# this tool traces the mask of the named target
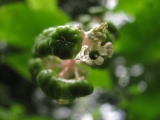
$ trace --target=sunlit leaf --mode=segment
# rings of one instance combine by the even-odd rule
[[[10,44],[23,48],[25,48],[30,49],[32,46],[34,42],[35,37],[44,29],[49,27],[64,24],[69,21],[69,17],[61,11],[58,10],[54,11],[34,11],[24,4],[22,3],[14,3],[16,4],[12,4],[1,6],[0,9],[0,40],[3,39],[7,40],[9,43]]]
[[[34,10],[41,11],[53,12],[54,10],[58,10],[57,4],[57,0],[46,0],[48,1],[44,0],[28,0],[26,1],[29,7]]]

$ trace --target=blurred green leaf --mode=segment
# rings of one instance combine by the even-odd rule
[[[138,11],[137,15],[135,16],[136,18],[135,22],[127,25],[120,30],[120,39],[116,42],[115,49],[116,47],[116,52],[119,52],[125,56],[127,60],[133,63],[138,62],[147,63],[154,62],[160,60],[160,53],[159,55],[160,47],[160,33],[159,35],[160,21],[159,10],[160,1],[148,1],[143,3],[143,9]],[[137,3],[131,5],[132,1],[129,6],[136,6],[134,5],[139,3],[137,0]]]
[[[24,107],[23,106],[18,104],[13,104],[15,105],[11,106],[10,111],[11,109],[11,112],[14,117],[18,117],[23,114],[25,113]]]
[[[52,0],[45,1],[43,0],[32,0],[32,2],[30,1],[27,5],[23,3],[14,3],[1,6],[0,7],[0,40],[6,40],[8,44],[21,49],[22,50],[20,54],[15,54],[11,55],[7,55],[5,63],[13,69],[17,71],[19,73],[24,77],[29,78],[29,76],[27,64],[29,57],[31,57],[31,50],[33,46],[34,42],[36,36],[41,33],[43,29],[53,26],[64,24],[69,21],[70,17],[63,12],[57,7],[56,1]],[[38,7],[35,11],[33,8],[36,3]],[[40,8],[44,7],[43,8],[43,9]]]
[[[48,1],[44,0],[28,0],[26,1],[28,5],[31,9],[41,11],[52,12],[57,10],[59,13],[57,5],[57,0],[46,0]]]
[[[36,115],[32,115],[32,116],[23,117],[23,120],[55,120],[53,119],[41,116]]]
[[[128,115],[129,119],[134,120],[134,119],[145,120],[156,120],[159,116],[160,112],[160,108],[158,104],[159,104],[160,98],[159,94],[155,93],[151,93],[153,94],[142,94],[138,96],[137,96],[133,99],[129,101],[127,107],[129,108]]]
[[[24,113],[24,109],[21,105],[15,104],[11,106],[10,110],[6,108],[2,107],[0,107],[0,119],[3,120],[20,120],[20,119]]]
[[[138,85],[137,84],[133,84],[127,88],[129,89],[127,90],[128,94],[136,95],[140,94],[140,91],[138,89]]]
[[[0,120],[52,120],[49,118],[35,115],[27,115],[25,110],[23,106],[18,104],[14,104],[8,109],[4,107],[1,107],[0,105]]]
[[[128,12],[126,13],[130,13],[136,15],[139,11],[144,10],[142,9],[146,6],[144,5],[150,0],[136,0],[130,1],[124,0],[120,0],[118,3],[118,4],[115,10],[122,10]]]
[[[113,85],[112,80],[110,76],[109,72],[106,68],[105,70],[100,69],[96,69],[88,68],[88,75],[87,80],[91,82],[94,86],[99,87],[101,87],[107,89],[112,89]]]
[[[35,37],[44,29],[49,27],[58,25],[63,24],[69,21],[69,17],[61,11],[55,10],[57,11],[34,11],[24,4],[22,3],[18,3],[14,4],[11,4],[3,6],[0,7],[0,39],[6,39],[9,43],[19,47],[24,48],[31,48],[34,42]]]

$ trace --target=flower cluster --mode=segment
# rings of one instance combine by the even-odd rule
[[[107,39],[106,33],[105,35],[105,32],[107,25],[106,23],[102,23],[102,24],[94,28],[87,32],[84,32],[84,37],[81,50],[77,55],[75,59],[76,60],[80,60],[87,63],[87,64],[92,65],[93,63],[97,65],[102,65],[104,61],[104,58],[107,57],[109,58],[112,57],[113,51],[113,46],[111,42],[106,42],[103,46],[102,43],[103,42]]]
[[[52,99],[56,99],[58,103],[64,104],[68,104],[72,102],[76,98],[82,97],[88,95],[92,93],[94,89],[93,85],[87,81],[86,71],[82,69],[86,64],[81,64],[80,68],[77,64],[84,62],[90,65],[96,64],[97,65],[102,65],[105,59],[112,57],[113,51],[113,47],[111,42],[106,42],[108,41],[106,31],[107,23],[103,23],[97,26],[86,32],[78,26],[77,27],[65,25],[66,26],[59,26],[54,28],[52,27],[44,30],[37,38],[34,47],[33,53],[34,57],[29,61],[29,66],[31,74],[34,80],[34,83],[38,85],[46,95]]]

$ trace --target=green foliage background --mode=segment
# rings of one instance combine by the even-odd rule
[[[113,57],[106,62],[110,62],[105,70],[88,68],[89,74],[88,80],[94,84],[98,88],[102,88],[109,92],[114,93],[115,99],[119,99],[118,104],[114,104],[125,111],[127,115],[127,119],[132,120],[138,119],[141,120],[156,120],[160,119],[160,91],[159,83],[160,75],[159,77],[160,57],[160,18],[159,14],[160,10],[160,0],[137,0],[131,1],[123,0],[119,0],[117,7],[116,7],[113,12],[122,11],[133,16],[136,20],[132,23],[128,23],[119,29],[119,39],[114,42],[114,49],[115,53]],[[0,76],[0,119],[5,120],[9,120],[11,116],[11,118],[16,118],[12,120],[28,119],[32,120],[37,119],[42,120],[46,120],[50,118],[41,118],[37,115],[33,116],[29,114],[37,113],[30,111],[29,113],[22,109],[31,109],[26,107],[25,101],[18,100],[12,96],[10,90],[10,86],[14,87],[18,85],[23,87],[18,89],[20,90],[29,89],[31,85],[33,90],[36,87],[31,84],[31,78],[28,69],[28,60],[31,56],[31,52],[35,37],[39,34],[42,30],[51,26],[56,26],[65,24],[73,20],[72,19],[71,16],[63,11],[58,7],[58,1],[54,0],[27,0],[24,2],[18,2],[6,4],[0,6]],[[130,76],[130,82],[128,86],[122,87],[118,85],[118,78],[115,74],[116,67],[114,63],[118,56],[123,56],[126,62],[125,66],[128,70],[134,65],[140,64],[143,65],[144,71],[142,75],[137,77],[133,76]],[[147,89],[143,92],[138,91],[138,83],[143,80],[147,83]],[[5,69],[6,67],[15,73],[17,77],[13,77],[6,73],[9,71]],[[15,103],[24,105],[25,106],[20,106]],[[3,49],[5,43],[7,46]],[[24,89],[24,83],[27,87]],[[19,93],[26,94],[25,92],[21,92]],[[120,90],[117,90],[117,86],[118,86]],[[26,81],[23,83],[22,85],[22,81]],[[5,80],[9,78],[6,82]]]

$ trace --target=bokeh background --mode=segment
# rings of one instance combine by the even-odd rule
[[[160,0],[135,0],[133,1],[121,0],[54,0],[0,0],[0,120],[80,120],[160,120],[160,35]],[[106,61],[106,65],[101,68],[88,68],[89,75],[88,80],[94,84],[95,89],[93,94],[83,98],[78,99],[70,105],[61,105],[46,97],[38,87],[32,83],[31,77],[28,68],[28,61],[32,56],[31,52],[35,38],[42,30],[51,26],[56,26],[71,23],[84,23],[88,20],[92,21],[92,25],[97,23],[91,19],[99,19],[103,22],[112,22],[116,27],[118,31],[118,37],[113,41],[114,49],[114,56]],[[100,13],[96,12],[100,9]]]

